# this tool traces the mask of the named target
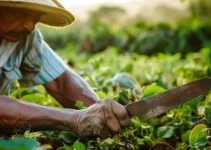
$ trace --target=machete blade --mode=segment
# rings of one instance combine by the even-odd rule
[[[210,90],[211,90],[211,78],[206,77],[208,78],[203,78],[175,88],[169,90],[159,94],[145,98],[141,100],[125,106],[129,114],[132,115],[138,116],[141,121],[144,121],[168,111],[186,102],[203,94],[204,94]]]

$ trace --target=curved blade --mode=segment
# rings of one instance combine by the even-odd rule
[[[186,102],[203,94],[211,90],[211,78],[203,78],[193,82],[180,86],[156,95],[148,97],[134,103],[125,106],[129,114],[133,115],[138,116],[141,121],[144,121],[153,117],[157,116],[178,106]]]

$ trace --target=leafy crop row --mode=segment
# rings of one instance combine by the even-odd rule
[[[108,97],[112,98],[116,101],[124,105],[141,99],[142,98],[162,92],[166,90],[206,76],[211,76],[211,48],[205,48],[196,53],[189,53],[182,57],[180,53],[173,55],[159,53],[155,56],[149,56],[139,55],[135,53],[126,53],[122,55],[118,55],[118,49],[113,47],[108,48],[103,52],[99,53],[94,56],[89,56],[82,53],[80,55],[72,49],[71,44],[65,48],[57,51],[59,55],[79,73],[94,89],[101,99]],[[26,150],[35,148],[38,149],[50,149],[69,150],[76,149],[80,150],[89,149],[100,149],[104,150],[111,149],[129,149],[133,150],[138,149],[156,149],[156,146],[164,149],[168,147],[170,149],[184,150],[189,149],[193,150],[198,149],[211,149],[210,141],[211,111],[211,93],[207,93],[183,105],[157,117],[144,122],[140,122],[137,117],[133,117],[131,125],[127,128],[123,129],[121,133],[105,140],[98,138],[80,138],[75,133],[64,131],[46,131],[31,133],[28,131],[23,135],[16,134],[8,141],[0,139],[0,149],[5,149]],[[20,88],[18,82],[14,87],[10,96],[44,105],[62,107],[51,96],[47,94],[45,90],[41,85],[33,88]],[[80,109],[84,108],[81,102],[78,101],[76,105]]]

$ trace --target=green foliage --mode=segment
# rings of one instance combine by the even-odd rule
[[[73,46],[73,50],[79,52],[93,53],[97,53],[105,50],[110,47],[117,47],[119,53],[134,52],[139,54],[152,55],[163,52],[173,54],[180,52],[184,55],[190,52],[198,52],[201,48],[206,47],[210,47],[211,33],[211,21],[206,19],[207,20],[200,20],[196,18],[190,21],[183,22],[178,24],[176,28],[167,23],[163,23],[152,25],[148,25],[142,22],[139,22],[134,25],[126,26],[122,26],[118,24],[114,24],[110,25],[101,23],[97,23],[84,27],[70,29],[68,28],[61,32],[56,33],[52,32],[45,28],[40,30],[44,33],[45,39],[50,45],[53,49],[57,49],[63,47],[68,44]],[[51,35],[53,33],[58,36]]]
[[[174,131],[174,127],[168,126],[165,126],[158,128],[157,134],[158,138],[171,138],[169,137],[173,136]]]
[[[196,21],[188,26],[184,25],[178,28],[174,29],[165,24],[150,27],[139,23],[136,27],[120,29],[112,28],[98,24],[91,30],[83,35],[82,41],[88,39],[91,44],[93,52],[100,52],[93,55],[86,54],[79,51],[74,51],[75,45],[70,43],[64,48],[57,50],[57,53],[77,72],[91,85],[101,99],[109,97],[124,105],[140,100],[142,98],[150,96],[206,76],[211,77],[211,57],[209,24],[202,24]],[[79,138],[77,134],[72,132],[54,130],[52,131],[43,131],[36,135],[37,142],[33,139],[12,139],[9,141],[0,141],[0,146],[10,145],[14,149],[18,149],[20,144],[22,149],[41,148],[42,145],[47,145],[55,149],[65,150],[84,149],[97,149],[101,150],[106,149],[130,149],[128,150],[149,149],[153,145],[163,142],[170,143],[176,150],[196,149],[200,148],[205,149],[210,149],[209,134],[211,123],[211,93],[209,92],[159,116],[146,121],[142,122],[136,117],[132,117],[130,126],[123,129],[121,133],[105,140],[98,138]],[[43,86],[39,86],[31,88],[21,88],[17,82],[11,92],[10,96],[26,101],[32,102],[48,106],[63,107],[47,93]],[[84,109],[83,103],[79,101],[74,105],[80,109]],[[140,55],[140,53],[153,54],[153,56]],[[34,133],[27,133],[27,138]],[[197,43],[194,39],[197,39],[201,42]],[[125,54],[118,54],[124,50]],[[175,53],[173,56],[168,53]],[[83,51],[88,51],[84,47]],[[169,52],[164,54],[159,52]],[[80,46],[76,44],[77,49]],[[25,148],[28,144],[30,146]],[[19,144],[18,146],[14,142]]]
[[[146,86],[143,92],[143,97],[147,97],[160,93],[164,92],[166,90],[164,88],[156,85],[150,85]]]
[[[37,143],[35,139],[18,138],[17,138],[13,139],[8,141],[9,140],[0,139],[0,149],[5,150],[32,150],[37,148]]]
[[[69,58],[65,56],[66,59],[71,59],[73,65],[76,71],[94,88],[101,99],[108,97],[113,97],[114,100],[124,105],[139,100],[144,97],[150,96],[164,91],[173,87],[178,86],[202,77],[209,76],[209,68],[211,52],[210,48],[203,48],[197,53],[188,53],[183,59],[180,54],[171,55],[167,54],[160,54],[150,57],[148,56],[138,55],[134,53],[121,55],[117,54],[117,48],[110,48],[94,56],[88,56],[80,55],[76,52],[71,51]],[[133,117],[131,121],[131,126],[122,130],[121,134],[115,135],[114,137],[103,140],[99,138],[95,139],[85,138],[79,140],[79,138],[75,133],[63,131],[50,131],[40,132],[37,138],[45,136],[48,139],[53,139],[57,138],[61,142],[59,146],[52,145],[50,141],[45,143],[59,149],[70,150],[79,148],[84,149],[126,149],[149,149],[151,145],[155,145],[160,142],[166,142],[178,149],[188,149],[186,148],[196,149],[199,147],[207,148],[209,146],[208,133],[210,125],[210,107],[211,93],[207,93],[189,102],[162,115],[144,122],[141,122],[137,117]],[[28,89],[19,88],[17,83],[12,90],[11,96],[27,101],[35,102],[40,104],[60,107],[46,92],[44,88],[40,86]],[[192,127],[195,122],[204,118],[205,116],[205,121],[193,128]],[[79,101],[78,100],[75,106],[83,110],[83,103]],[[61,55],[63,50],[57,51]]]
[[[82,143],[78,141],[76,141],[73,145],[74,150],[85,150],[85,145]]]
[[[83,102],[79,101],[76,101],[75,106],[76,108],[80,109],[84,109]]]
[[[207,144],[208,142],[206,137],[208,136],[208,131],[206,125],[202,124],[198,124],[198,125],[194,127],[194,128],[191,132],[189,138],[189,142],[191,146],[202,146]]]
[[[211,103],[209,100],[207,104],[206,103],[205,112],[205,117],[207,121],[208,124],[211,124]]]

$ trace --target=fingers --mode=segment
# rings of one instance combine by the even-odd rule
[[[118,103],[117,103],[114,101],[108,98],[105,100],[108,104],[109,102],[111,103],[111,107],[114,115],[118,120],[121,126],[128,126],[130,123],[130,119],[126,109],[125,108],[125,107]]]
[[[90,107],[86,110],[82,110],[85,111],[80,115],[81,117],[78,124],[78,128],[77,132],[78,132],[80,136],[99,136],[104,139],[120,132],[121,128],[121,126],[128,126],[130,122],[130,119],[126,110],[124,106],[121,105],[110,99],[105,99],[104,101],[100,101],[98,102],[94,105]]]
[[[125,127],[129,125],[130,123],[130,118],[126,109],[121,105],[117,103],[113,102],[112,103],[112,107],[115,115],[118,119],[121,125],[121,126],[125,126]]]
[[[110,129],[111,131],[115,133],[119,133],[121,129],[119,122],[115,116],[114,115],[111,108],[111,105],[110,100],[108,104],[107,104],[103,107],[104,111],[104,115],[106,120],[107,125]],[[107,102],[108,101],[104,102],[107,103]]]

